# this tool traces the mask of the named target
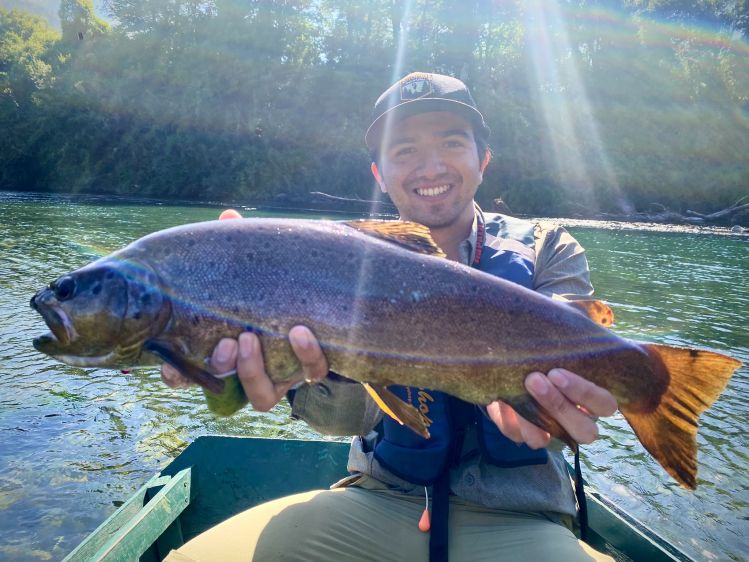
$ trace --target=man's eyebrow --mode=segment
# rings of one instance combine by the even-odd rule
[[[460,128],[451,129],[435,133],[435,136],[438,136],[444,138],[452,136],[459,136],[464,138],[470,141],[470,136],[467,130]]]
[[[459,128],[450,129],[436,132],[434,135],[441,138],[445,138],[453,136],[457,136],[462,137],[469,141],[471,137],[467,129]],[[389,148],[402,144],[416,143],[416,137],[402,136],[390,138],[387,143]]]
[[[389,147],[392,147],[401,144],[413,143],[417,140],[413,137],[402,136],[398,137],[394,137],[388,140],[387,143]]]

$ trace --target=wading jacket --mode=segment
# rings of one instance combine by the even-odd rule
[[[395,388],[406,399],[410,396],[417,408],[425,401],[440,427],[430,426],[431,443],[417,443],[421,438],[381,417],[382,413],[360,385],[333,376],[316,385],[301,385],[293,395],[292,417],[304,420],[320,433],[332,435],[359,435],[353,439],[347,467],[352,474],[367,477],[366,487],[382,487],[423,495],[423,488],[446,463],[453,429],[438,410],[450,402],[465,403],[447,397],[426,389]],[[543,512],[556,521],[576,513],[575,500],[560,443],[552,444],[547,450],[535,451],[511,442],[475,407],[471,405],[460,451],[453,451],[450,472],[450,487],[452,492],[467,501],[487,507],[522,512]],[[538,225],[499,215],[486,214],[486,238],[478,267],[550,296],[589,296],[593,293],[584,250],[563,228],[550,225]],[[477,225],[475,220],[473,231],[461,248],[463,263],[472,263],[475,252]]]
[[[432,437],[425,439],[386,415],[378,427],[380,436],[373,450],[375,460],[392,473],[409,482],[422,485],[433,485],[440,474],[449,468],[459,454],[464,432],[470,429],[476,432],[480,455],[490,464],[502,467],[516,467],[548,463],[548,455],[545,449],[533,450],[525,445],[517,445],[501,433],[482,408],[464,402],[434,389],[397,386],[389,386],[392,392],[421,411],[428,425]],[[496,214],[484,216],[485,232],[479,259],[471,260],[477,269],[532,289],[535,264],[534,225],[529,222]]]

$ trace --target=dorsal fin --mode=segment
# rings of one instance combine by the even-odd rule
[[[557,295],[553,295],[553,299],[561,301],[582,313],[594,322],[604,327],[609,328],[613,325],[614,319],[614,315],[613,311],[607,304],[602,301],[594,299],[582,297],[565,298]]]
[[[367,234],[401,246],[407,249],[421,253],[441,257],[446,257],[445,253],[433,240],[429,228],[418,223],[406,221],[394,221],[362,219],[364,220],[347,221],[343,223],[366,234]]]

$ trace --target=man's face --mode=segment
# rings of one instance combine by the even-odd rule
[[[414,221],[432,228],[444,228],[454,224],[461,219],[473,220],[473,198],[483,178],[472,127],[466,120],[450,112],[428,112],[409,117],[393,123],[388,134],[383,139],[380,152],[379,183],[382,190],[387,192],[399,211],[402,219]]]

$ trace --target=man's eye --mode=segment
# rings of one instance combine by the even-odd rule
[[[462,148],[464,145],[464,143],[458,140],[450,140],[445,143],[447,148]]]
[[[414,152],[414,148],[412,147],[405,147],[398,149],[395,153],[395,157],[400,157],[408,155]]]

